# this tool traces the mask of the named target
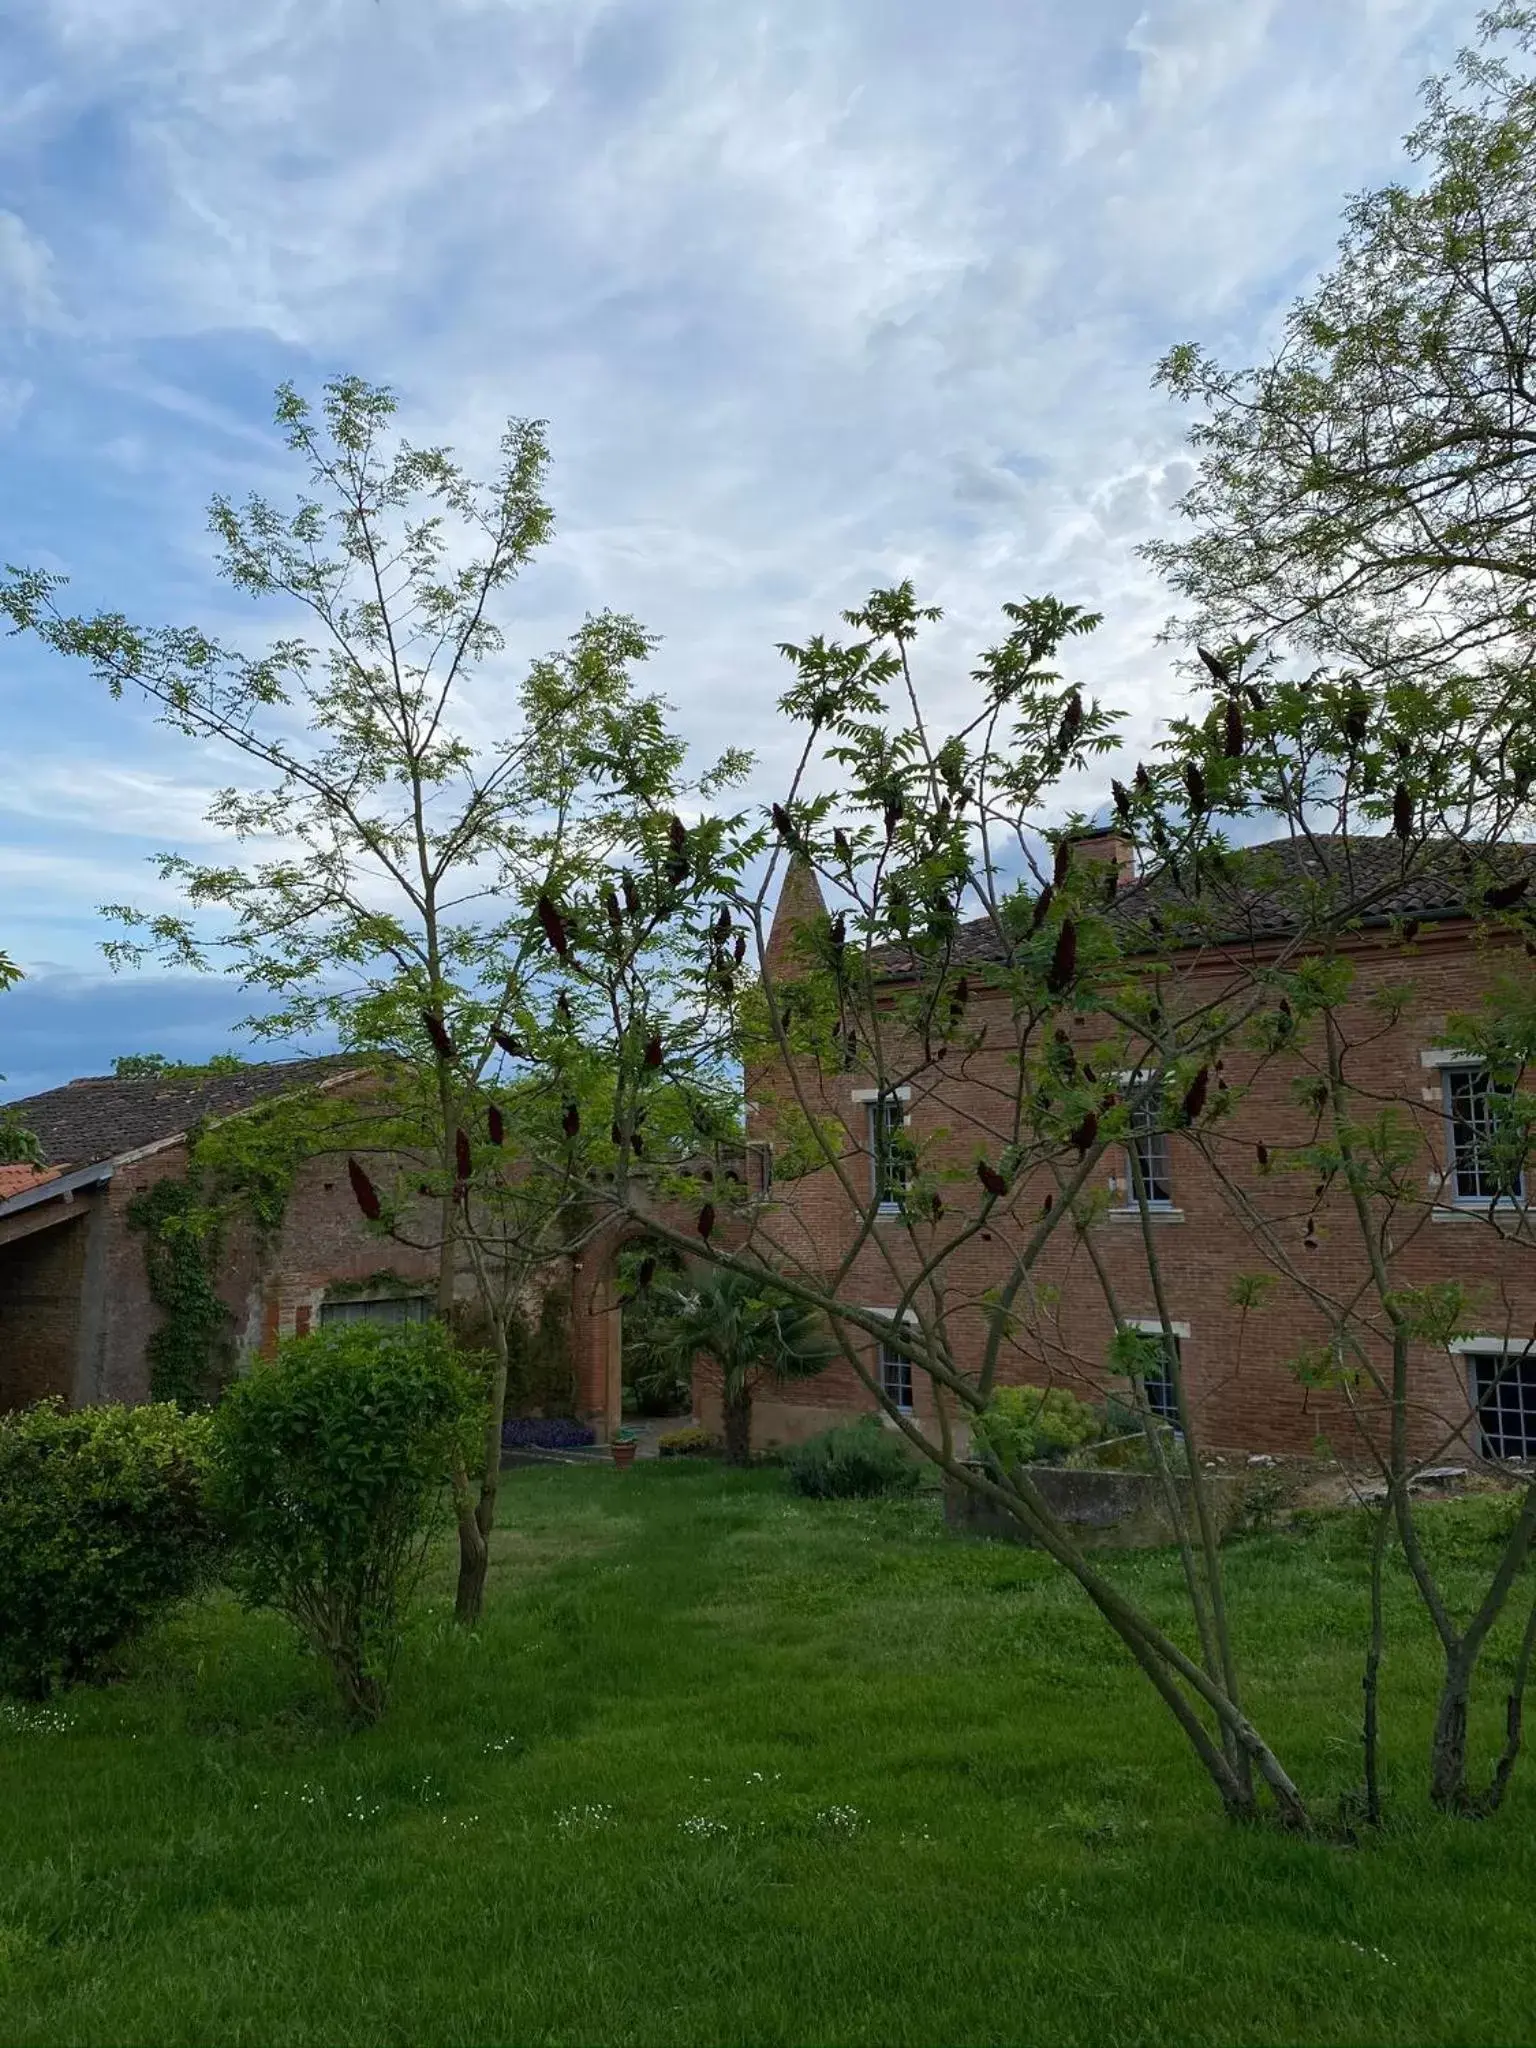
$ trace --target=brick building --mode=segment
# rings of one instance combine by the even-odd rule
[[[1399,886],[1403,858],[1394,841],[1353,841],[1346,850],[1372,908],[1343,942],[1356,974],[1348,1011],[1352,1083],[1362,1103],[1394,1104],[1415,1129],[1422,1198],[1395,1218],[1390,1248],[1395,1286],[1459,1280],[1476,1290],[1475,1330],[1449,1344],[1414,1344],[1411,1435],[1420,1455],[1536,1455],[1536,1360],[1522,1357],[1536,1337],[1536,1250],[1523,1175],[1497,1193],[1490,1160],[1486,1072],[1449,1042],[1449,1019],[1473,1007],[1495,972],[1530,968],[1517,944],[1476,931],[1463,906],[1466,876],[1449,853]],[[1252,1061],[1228,1052],[1225,1065],[1237,1105],[1212,1135],[1243,1198],[1299,1265],[1304,1283],[1276,1275],[1253,1231],[1235,1221],[1232,1196],[1172,1118],[1139,1139],[1167,1308],[1204,1441],[1214,1448],[1305,1453],[1321,1438],[1347,1459],[1372,1421],[1370,1400],[1299,1380],[1294,1362],[1307,1347],[1327,1348],[1331,1332],[1311,1290],[1345,1299],[1367,1274],[1362,1239],[1340,1189],[1318,1198],[1307,1174],[1261,1172],[1258,1152],[1307,1142],[1313,1123],[1295,1096],[1298,1060]],[[1115,1323],[1106,1299],[1106,1277],[1122,1324],[1161,1327],[1124,1148],[1106,1152],[1096,1182],[1108,1200],[1085,1240],[1068,1226],[1057,1231],[1036,1273],[1054,1306],[1004,1351],[1003,1381],[1068,1384],[1084,1395],[1113,1390],[1103,1368]],[[892,1118],[919,1141],[936,1132],[968,1177],[979,1154],[999,1155],[998,1112],[1015,1094],[1005,999],[979,987],[994,941],[988,925],[964,927],[954,957],[979,969],[968,1018],[980,1026],[992,1004],[999,1050],[914,1068],[896,1100],[880,1098],[869,1074],[799,1065],[807,1103],[843,1126],[845,1170],[864,1176],[874,1198],[886,1169],[882,1130]],[[1270,884],[1234,893],[1226,930],[1177,960],[1185,1002],[1218,1001],[1285,945],[1296,921],[1286,905],[1318,863],[1304,848],[1285,841],[1263,852]],[[956,1363],[973,1370],[982,1344],[981,1294],[1001,1278],[1052,1182],[1030,1173],[946,1268]],[[863,1221],[830,1167],[778,1185],[758,1243],[827,1272],[852,1246]],[[899,1181],[889,1186],[843,1292],[866,1308],[888,1308],[935,1232],[906,1222]],[[842,1365],[759,1404],[759,1439],[795,1440],[873,1403],[851,1370]],[[793,929],[824,912],[816,877],[803,863],[789,871],[768,954],[788,974]],[[1114,862],[1124,875],[1117,910],[1135,917],[1172,886],[1163,875],[1137,880],[1129,845],[1107,832],[1078,843],[1078,856]],[[872,1349],[867,1362],[893,1396],[931,1427],[931,1383],[890,1345]],[[769,1066],[749,1076],[749,1133],[770,1144],[791,1092],[786,1071]],[[1235,1282],[1268,1270],[1274,1289],[1263,1309],[1244,1311],[1234,1299]],[[1409,1000],[1395,1022],[1377,1000],[1408,985]],[[1167,1406],[1167,1381],[1147,1379],[1149,1404]],[[1078,1019],[1078,1050],[1095,1042],[1095,1020]]]
[[[301,1088],[348,1091],[367,1086],[367,1075],[343,1057],[254,1065],[226,1073],[83,1079],[13,1105],[43,1145],[46,1168],[0,1167],[0,1411],[55,1393],[74,1404],[106,1400],[139,1401],[151,1395],[146,1347],[160,1314],[150,1297],[143,1236],[129,1224],[129,1204],[158,1181],[187,1173],[189,1132],[207,1119],[229,1117]],[[427,1314],[433,1283],[433,1255],[368,1235],[348,1187],[344,1160],[309,1160],[296,1179],[282,1228],[268,1240],[239,1223],[226,1233],[217,1278],[237,1359],[327,1319],[365,1317],[392,1320]],[[371,1291],[364,1283],[383,1271],[389,1278]]]

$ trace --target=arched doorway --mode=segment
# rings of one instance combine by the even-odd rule
[[[685,1421],[692,1412],[691,1380],[674,1374],[670,1388],[647,1339],[652,1311],[639,1286],[640,1270],[647,1259],[655,1259],[655,1282],[683,1271],[683,1256],[653,1238],[642,1221],[627,1219],[585,1246],[580,1257],[572,1262],[571,1350],[580,1416],[605,1443],[624,1423],[657,1421],[673,1416]]]

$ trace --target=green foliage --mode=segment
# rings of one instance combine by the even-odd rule
[[[515,1309],[508,1321],[508,1403],[516,1413],[570,1414],[576,1406],[568,1297],[558,1288],[550,1288],[540,1295],[537,1315],[531,1318],[522,1309]]]
[[[129,1227],[143,1235],[149,1294],[161,1317],[146,1346],[153,1399],[192,1409],[215,1398],[233,1363],[233,1317],[213,1285],[222,1233],[191,1181],[166,1176],[130,1200],[126,1211]]]
[[[205,1502],[209,1418],[184,1415],[169,1404],[128,1407],[105,1405],[69,1411],[54,1399],[0,1418],[0,1687],[40,1696],[53,1686],[102,1674],[122,1645],[202,1583],[214,1553],[214,1535]]]
[[[1415,1339],[1444,1351],[1457,1336],[1468,1334],[1474,1297],[1471,1290],[1461,1281],[1430,1282],[1420,1287],[1400,1289],[1385,1296],[1384,1305],[1397,1316]]]
[[[323,1299],[327,1302],[383,1297],[403,1298],[420,1296],[423,1290],[420,1278],[403,1275],[390,1268],[383,1268],[361,1278],[330,1281],[325,1289]]]
[[[1271,1299],[1278,1286],[1277,1276],[1265,1270],[1236,1275],[1228,1287],[1227,1298],[1232,1306],[1245,1313],[1259,1310]]]
[[[664,1458],[699,1457],[713,1457],[719,1454],[721,1447],[720,1439],[706,1428],[694,1425],[663,1434],[657,1438],[658,1454]]]
[[[517,1598],[493,1602],[471,1642],[426,1630],[384,1721],[359,1744],[314,1728],[304,1671],[267,1620],[204,1602],[157,1640],[156,1666],[110,1694],[79,1693],[53,1708],[0,1707],[0,2040],[44,2048],[199,2039],[316,2048],[375,2041],[877,2044],[1039,2042],[1053,2048],[1525,2041],[1531,2033],[1528,1898],[1536,1887],[1536,1831],[1518,1785],[1505,1825],[1434,1821],[1412,1796],[1436,1682],[1432,1633],[1394,1626],[1387,1756],[1394,1820],[1352,1852],[1265,1828],[1224,1829],[1139,1693],[1145,1681],[1037,1550],[946,1540],[930,1499],[825,1506],[787,1496],[781,1475],[654,1463],[621,1502],[611,1469],[553,1466],[504,1489],[499,1539],[517,1559]],[[1331,1561],[1321,1536],[1281,1534],[1233,1546],[1227,1561],[1256,1703],[1301,1739],[1326,1797],[1355,1783],[1354,1716],[1326,1706],[1359,1698],[1359,1568]],[[1099,1553],[1100,1568],[1122,1594],[1176,1612],[1179,1560],[1165,1552]],[[512,1899],[529,1966],[510,1968],[507,1940],[464,1938],[467,1885],[504,1921]],[[1484,1745],[1502,1741],[1502,1696],[1475,1717]],[[434,1596],[452,1595],[451,1544],[436,1553]],[[1517,1648],[1523,1612],[1500,1627],[1500,1666]],[[1407,1587],[1393,1575],[1389,1611],[1404,1616]]]
[[[972,1446],[1006,1470],[1018,1465],[1057,1461],[1103,1434],[1104,1424],[1098,1411],[1062,1387],[1005,1386],[995,1391],[987,1407],[972,1423]]]
[[[113,1076],[120,1079],[147,1079],[164,1077],[179,1080],[198,1079],[241,1072],[249,1063],[233,1053],[216,1055],[203,1062],[185,1062],[175,1061],[162,1054],[152,1052],[118,1056],[112,1061]]]
[[[1202,348],[1185,343],[1164,358],[1159,381],[1200,411],[1191,436],[1200,469],[1181,506],[1190,528],[1145,550],[1187,602],[1186,634],[1216,645],[1257,635],[1297,657],[1341,665],[1340,679],[1288,708],[1321,739],[1357,703],[1356,742],[1368,808],[1389,816],[1398,784],[1413,801],[1412,818],[1465,819],[1438,768],[1492,712],[1479,777],[1488,800],[1524,807],[1530,790],[1530,742],[1510,720],[1530,717],[1523,655],[1530,619],[1528,534],[1536,482],[1524,338],[1536,292],[1536,254],[1528,228],[1536,201],[1536,15],[1517,5],[1495,9],[1481,21],[1483,48],[1462,52],[1454,75],[1428,81],[1423,121],[1407,140],[1408,176],[1350,200],[1336,263],[1291,311],[1273,355],[1249,369],[1226,369]],[[1414,746],[1405,772],[1395,750],[1411,734]]]
[[[24,1123],[13,1107],[0,1108],[0,1165],[25,1164],[42,1167],[47,1163],[45,1154],[37,1137]]]
[[[146,1347],[153,1396],[189,1407],[215,1399],[234,1364],[233,1319],[215,1285],[228,1228],[241,1221],[253,1224],[260,1243],[271,1247],[280,1232],[296,1175],[303,1162],[333,1144],[339,1107],[317,1091],[307,1089],[198,1126],[189,1133],[187,1176],[160,1180],[130,1201],[126,1212],[130,1227],[143,1235],[149,1292],[161,1318]],[[173,1069],[157,1055],[137,1055],[154,1072],[198,1073],[239,1068],[233,1057],[203,1069]]]
[[[670,1356],[690,1369],[695,1358],[706,1357],[718,1369],[728,1406],[767,1378],[785,1381],[805,1379],[821,1373],[839,1353],[822,1317],[775,1287],[772,1274],[753,1275],[715,1267],[696,1267],[686,1279],[663,1290],[655,1343],[658,1356]]]
[[[622,1248],[617,1259],[617,1279],[622,1302],[622,1376],[625,1409],[643,1416],[668,1416],[688,1413],[692,1402],[692,1362],[679,1357],[668,1336],[668,1318],[684,1259],[675,1249],[644,1238]]]
[[[848,1499],[915,1493],[921,1477],[916,1458],[901,1439],[874,1417],[834,1427],[790,1448],[783,1457],[791,1492],[813,1499]]]
[[[577,1403],[571,1351],[568,1295],[557,1287],[539,1293],[537,1311],[531,1314],[526,1301],[507,1310],[504,1323],[507,1359],[505,1414],[521,1416],[569,1416]],[[485,1301],[475,1298],[456,1303],[450,1323],[461,1350],[491,1359],[495,1353],[495,1331]],[[409,1291],[420,1292],[419,1281]]]
[[[231,1388],[214,1416],[214,1505],[232,1546],[231,1578],[246,1601],[284,1614],[326,1663],[349,1714],[360,1721],[377,1718],[384,1708],[406,1610],[443,1504],[445,1483],[455,1454],[468,1455],[484,1402],[440,1323],[384,1329],[358,1324],[328,1328],[282,1345],[274,1363],[260,1365]]]
[[[728,1462],[742,1464],[750,1460],[750,1402],[763,1383],[803,1380],[821,1373],[838,1355],[838,1348],[820,1312],[806,1308],[775,1286],[771,1273],[747,1274],[720,1267],[696,1267],[687,1279],[658,1291],[662,1296],[651,1340],[653,1360],[690,1380],[696,1360],[707,1363],[718,1375],[723,1399]]]

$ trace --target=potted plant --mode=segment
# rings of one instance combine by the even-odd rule
[[[615,1434],[610,1443],[611,1456],[616,1467],[623,1469],[632,1464],[637,1453],[637,1435],[632,1429],[621,1428]]]

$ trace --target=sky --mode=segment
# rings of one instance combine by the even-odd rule
[[[1334,248],[1343,195],[1397,177],[1420,83],[1473,35],[1477,8],[1461,0],[725,0],[10,0],[0,33],[0,559],[69,575],[71,601],[260,645],[261,616],[216,580],[205,508],[213,492],[282,491],[286,457],[271,422],[272,388],[355,371],[396,388],[404,431],[483,461],[508,414],[547,420],[558,531],[509,607],[509,661],[558,645],[589,609],[630,611],[662,638],[650,672],[702,759],[730,743],[757,751],[751,795],[765,803],[781,784],[789,738],[773,707],[789,676],[775,645],[827,630],[872,588],[908,576],[947,616],[918,653],[941,684],[996,638],[1002,602],[1048,591],[1107,615],[1074,671],[1127,711],[1133,742],[1178,704],[1185,686],[1157,635],[1171,604],[1135,549],[1168,526],[1190,473],[1183,415],[1151,383],[1161,353],[1191,338],[1233,363],[1255,360]],[[74,667],[16,638],[0,643],[0,940],[29,978],[0,1001],[0,1099],[24,1096],[143,1050],[190,1060],[249,1046],[236,1027],[253,1004],[231,981],[107,970],[103,902],[165,905],[152,854],[216,849],[203,807],[230,772]]]

